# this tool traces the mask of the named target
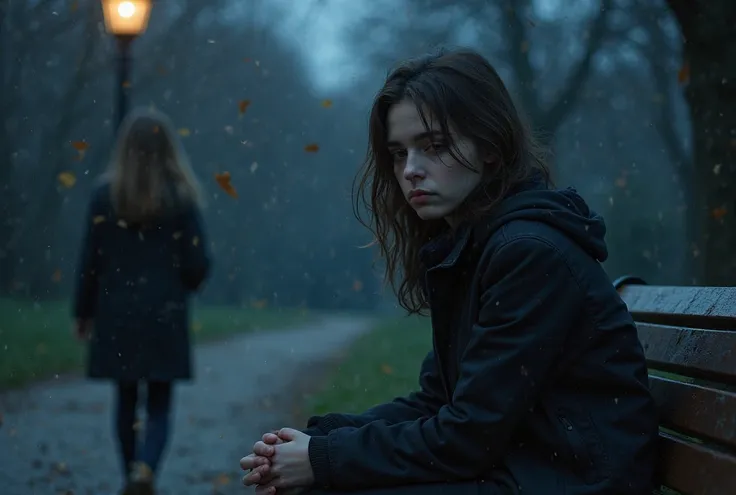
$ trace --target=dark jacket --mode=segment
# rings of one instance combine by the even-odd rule
[[[310,457],[317,485],[345,489],[490,478],[497,467],[510,472],[523,495],[650,495],[656,454],[657,420],[655,405],[649,391],[645,358],[632,318],[600,264],[607,256],[604,224],[574,190],[555,191],[532,185],[505,200],[493,215],[458,231],[453,237],[434,240],[421,253],[426,267],[426,287],[432,315],[433,349],[422,364],[419,392],[373,408],[361,416],[333,414],[309,419]]]
[[[186,206],[148,225],[127,224],[116,216],[111,202],[109,185],[102,185],[95,190],[90,202],[78,271],[78,279],[73,311],[75,317],[94,320],[94,329],[88,352],[88,375],[93,378],[104,378],[116,380],[137,380],[144,379],[165,381],[191,378],[192,373],[189,328],[189,296],[197,290],[208,275],[210,264],[206,239],[199,213],[195,206]]]

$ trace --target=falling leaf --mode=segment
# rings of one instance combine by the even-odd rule
[[[688,61],[685,61],[682,65],[678,72],[677,77],[679,84],[683,84],[689,81],[690,77],[690,66]]]
[[[53,467],[54,471],[55,471],[60,474],[68,474],[69,470],[67,464],[63,462],[56,462]]]
[[[523,41],[520,46],[520,49],[521,53],[527,53],[529,50],[529,42],[527,41]]]
[[[158,74],[163,76],[167,74],[168,72],[165,66],[159,65],[156,70]]]
[[[391,366],[387,364],[383,363],[385,364],[382,364],[380,369],[383,374],[390,375],[393,373],[393,370]]]
[[[237,191],[231,183],[231,176],[230,172],[226,171],[221,173],[215,173],[215,179],[220,188],[228,195],[234,198],[238,198]]]
[[[48,349],[47,345],[43,342],[41,342],[36,345],[35,353],[40,356],[48,353]]]
[[[191,134],[189,129],[187,128],[182,128],[178,129],[179,136],[185,137],[189,136]]]
[[[61,185],[67,188],[71,188],[75,185],[76,181],[75,175],[71,172],[62,172],[58,174],[57,178]]]
[[[127,223],[125,220],[121,219],[119,221],[118,219],[117,225],[122,228],[127,228]]]
[[[332,100],[328,99],[324,99],[321,104],[323,108],[328,108],[332,107],[333,104]]]
[[[61,281],[62,277],[62,273],[60,269],[56,269],[53,273],[51,279],[54,283],[57,283]]]
[[[312,153],[316,153],[318,150],[319,152],[319,145],[315,143],[305,145],[304,150],[307,152]]]
[[[84,152],[85,151],[89,148],[89,144],[85,141],[81,140],[83,141],[72,141],[72,147],[76,150],[80,152]]]
[[[144,425],[143,424],[143,423],[140,419],[133,424],[132,429],[133,431],[138,432],[142,430]]]
[[[70,11],[73,13],[77,11],[79,7],[78,1],[76,0],[75,0],[71,2],[70,7]]]
[[[352,286],[353,291],[358,292],[359,292],[363,289],[363,285],[362,281],[355,279]]]
[[[199,238],[198,236],[194,236],[192,240],[192,245],[196,247],[199,243]]]
[[[93,224],[96,225],[97,225],[104,222],[106,219],[107,218],[103,215],[98,215],[93,218]]]
[[[250,172],[254,174],[258,167],[258,163],[257,162],[253,162],[250,167]]]
[[[178,232],[174,232],[173,237],[174,240],[178,240],[182,235],[182,232],[180,231],[176,231]]]
[[[239,114],[242,115],[245,113],[249,106],[251,102],[250,100],[241,100],[238,104]]]
[[[714,175],[719,175],[722,167],[722,164],[719,163],[714,165],[713,172]]]
[[[627,185],[627,178],[625,173],[618,177],[615,181],[615,185],[620,188],[625,188]]]
[[[714,209],[713,208],[712,215],[714,219],[719,220],[723,218],[727,213],[727,208],[725,207],[719,207]]]
[[[132,83],[129,81],[127,80],[122,82],[122,87],[125,88],[130,88],[132,87]]]
[[[268,301],[265,299],[261,299],[259,300],[255,300],[251,302],[251,307],[255,308],[256,309],[264,309],[267,305]]]
[[[193,333],[199,333],[202,329],[202,325],[200,322],[196,321],[194,321],[191,326],[191,329]]]

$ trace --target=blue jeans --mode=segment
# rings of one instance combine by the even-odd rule
[[[124,476],[128,478],[133,462],[142,462],[148,465],[155,473],[158,468],[167,444],[170,428],[170,419],[172,392],[172,382],[146,382],[146,400],[147,420],[143,442],[139,445],[136,425],[137,421],[137,408],[139,401],[139,382],[117,382],[117,405],[115,417],[116,426],[122,458]]]

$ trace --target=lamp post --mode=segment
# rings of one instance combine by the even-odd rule
[[[117,131],[128,110],[129,90],[131,84],[130,79],[131,58],[130,51],[133,40],[145,32],[149,19],[153,0],[101,0],[106,31],[115,36],[117,45],[117,54],[116,101],[115,127]]]

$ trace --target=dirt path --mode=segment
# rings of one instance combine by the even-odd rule
[[[291,414],[285,406],[300,393],[293,384],[319,369],[319,364],[333,356],[369,328],[369,321],[349,317],[331,317],[314,323],[290,330],[261,332],[198,348],[196,353],[197,379],[194,383],[179,386],[176,396],[173,438],[159,479],[160,493],[172,495],[224,495],[250,493],[240,484],[238,462],[265,430],[284,426]],[[22,391],[0,394],[0,411],[4,416],[0,434],[0,492],[4,495],[104,495],[117,493],[121,482],[112,430],[111,404],[112,394],[110,385],[77,380],[62,384],[44,384]]]

